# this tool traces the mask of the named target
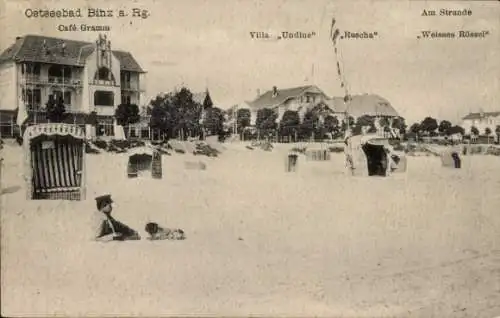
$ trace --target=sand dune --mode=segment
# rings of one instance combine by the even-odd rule
[[[333,154],[329,162],[307,162],[301,155],[297,173],[286,173],[284,164],[289,145],[277,145],[273,151],[247,150],[243,144],[227,144],[223,153],[217,158],[177,154],[163,157],[163,179],[140,178],[131,180],[126,177],[126,154],[88,155],[88,199],[82,202],[46,201],[26,201],[22,176],[21,148],[6,145],[2,186],[9,191],[2,194],[2,312],[3,316],[26,315],[147,315],[151,316],[180,314],[307,316],[493,317],[500,314],[500,199],[499,158],[492,156],[464,156],[461,170],[442,168],[439,157],[409,157],[407,173],[384,178],[352,178],[345,171],[343,154]],[[166,226],[183,228],[188,236],[186,241],[150,241],[95,243],[90,241],[89,217],[95,206],[93,197],[103,193],[111,193],[116,203],[113,215],[143,233],[144,223],[152,220]],[[207,170],[185,170],[185,160],[205,162]]]

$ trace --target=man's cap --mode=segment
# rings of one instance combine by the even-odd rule
[[[113,201],[111,197],[111,195],[107,194],[106,195],[102,195],[95,198],[97,204],[108,203],[113,203]]]

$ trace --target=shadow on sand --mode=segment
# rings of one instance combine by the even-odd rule
[[[12,187],[7,187],[3,189],[0,190],[0,195],[11,194],[16,192],[20,190],[22,188],[19,186],[10,186]]]

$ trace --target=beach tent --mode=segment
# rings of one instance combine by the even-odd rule
[[[23,136],[23,143],[25,162],[25,176],[27,184],[27,196],[28,200],[39,199],[62,200],[84,200],[86,187],[85,160],[85,133],[78,125],[54,123],[27,126]]]
[[[445,151],[440,154],[442,165],[443,167],[460,168],[461,168],[461,159],[459,154],[460,152],[455,149],[450,149],[446,151]]]
[[[157,150],[151,147],[146,147],[131,148],[128,159],[127,169],[127,173],[129,178],[134,178],[144,174],[143,172],[150,173],[153,178],[161,178],[162,176],[161,153]]]
[[[374,135],[359,135],[357,136],[348,136],[345,141],[346,145],[345,147],[346,163],[354,176],[387,176],[392,172],[406,172],[406,157],[402,154],[394,152],[387,139]]]

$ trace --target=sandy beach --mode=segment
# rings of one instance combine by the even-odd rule
[[[500,315],[500,160],[494,156],[463,156],[462,170],[442,168],[439,157],[408,157],[408,171],[388,177],[353,178],[344,167],[344,155],[332,153],[331,161],[311,162],[300,156],[297,173],[285,173],[285,155],[292,145],[277,145],[272,152],[246,149],[244,144],[225,144],[226,150],[217,158],[177,154],[163,157],[163,180],[149,178],[126,179],[127,154],[87,155],[87,200],[78,202],[58,201],[26,201],[21,147],[7,144],[3,150],[1,233],[2,316],[100,316],[104,314],[133,316],[198,315],[334,316],[351,317],[494,317]],[[144,225],[151,220],[165,226],[183,228],[188,238],[183,241],[147,241],[97,243],[91,241],[90,216],[95,209],[94,196],[111,193],[115,202],[113,215],[145,236]],[[185,170],[184,161],[203,161],[207,170]]]

